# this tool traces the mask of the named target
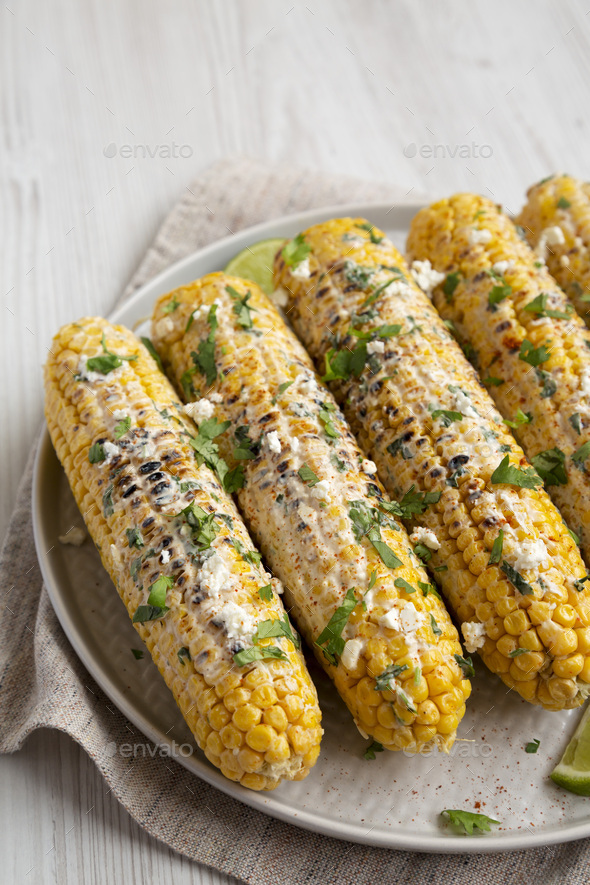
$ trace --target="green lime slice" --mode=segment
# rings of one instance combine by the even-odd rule
[[[562,758],[551,774],[551,779],[557,784],[568,791],[585,796],[590,796],[590,706],[585,712],[575,732],[568,745]]]
[[[257,283],[265,293],[270,295],[274,291],[273,278],[273,264],[276,253],[285,242],[285,239],[273,238],[260,241],[244,249],[230,261],[224,269],[225,273],[237,276]]]

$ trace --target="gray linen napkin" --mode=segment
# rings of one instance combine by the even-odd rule
[[[61,729],[75,739],[94,760],[117,798],[143,828],[178,852],[254,885],[314,885],[388,883],[441,883],[495,885],[499,882],[574,885],[590,881],[590,840],[523,852],[465,857],[390,851],[334,840],[276,821],[217,791],[168,758],[136,757],[132,771],[123,756],[104,754],[107,744],[130,741],[130,724],[112,705],[87,673],[63,634],[43,586],[35,553],[31,517],[32,453],[27,466],[0,559],[0,753],[16,752],[33,730],[44,727]],[[197,178],[168,216],[125,293],[124,298],[172,262],[221,237],[257,222],[315,207],[359,200],[403,200],[405,195],[391,187],[265,164],[245,158],[219,162]]]

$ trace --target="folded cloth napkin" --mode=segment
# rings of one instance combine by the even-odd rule
[[[202,782],[169,757],[136,757],[131,773],[123,756],[104,753],[108,744],[129,742],[130,725],[92,680],[67,641],[43,587],[35,552],[31,519],[32,453],[27,466],[0,559],[0,753],[16,752],[33,730],[43,727],[60,729],[73,737],[93,759],[119,801],[145,830],[181,854],[255,885],[377,883],[491,883],[587,883],[590,879],[590,840],[521,852],[466,857],[390,851],[335,840],[290,826],[251,809]],[[273,166],[246,159],[220,161],[192,183],[177,206],[170,213],[122,298],[126,297],[166,266],[199,248],[248,225],[302,210],[358,200],[402,202],[409,195],[387,186],[296,170],[289,166]]]

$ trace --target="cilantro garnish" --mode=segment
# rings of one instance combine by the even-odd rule
[[[285,612],[282,618],[276,619],[270,619],[259,623],[256,631],[253,636],[253,643],[257,644],[262,640],[278,637],[284,637],[290,640],[296,649],[300,647],[300,641],[298,636],[292,629],[287,613]]]
[[[152,342],[148,337],[143,337],[143,335],[140,339],[150,354],[157,364],[159,369],[163,371],[161,359]]]
[[[528,754],[536,754],[540,745],[540,739],[534,739],[527,743],[525,747],[525,752]]]
[[[341,635],[350,615],[358,603],[353,588],[349,588],[343,602],[334,612],[325,628],[322,631],[315,642],[316,646],[321,649],[327,659],[332,665],[336,665],[345,645],[345,641]]]
[[[103,495],[102,501],[103,505],[103,514],[106,519],[114,513],[113,493],[113,485],[111,482],[108,486]]]
[[[256,458],[259,452],[261,443],[261,438],[255,441],[250,438],[248,434],[249,429],[249,425],[241,425],[237,427],[234,435],[236,446],[233,452],[234,459],[239,460],[252,460]]]
[[[430,622],[432,631],[435,636],[439,636],[442,635],[442,631],[438,625],[433,615],[431,613],[430,615]]]
[[[488,304],[492,311],[497,310],[497,304],[506,299],[512,292],[512,287],[504,281],[502,280],[501,284],[494,285],[488,295]]]
[[[125,436],[130,429],[131,425],[131,416],[127,416],[117,422],[114,429],[114,436],[115,440],[118,440]]]
[[[474,827],[483,832],[487,832],[491,831],[490,824],[500,824],[500,822],[486,815],[455,809],[446,809],[441,812],[441,815],[448,815],[450,823],[458,827],[462,828],[463,832],[469,836],[473,835]]]
[[[402,561],[397,557],[393,551],[381,538],[380,525],[384,524],[384,517],[376,508],[372,508],[363,501],[351,501],[349,505],[349,516],[352,526],[353,533],[357,541],[361,541],[362,537],[366,536],[379,555],[383,563],[389,568],[394,569],[402,565]],[[389,520],[388,525],[393,528]]]
[[[531,650],[525,648],[519,647],[508,653],[510,654],[507,655],[511,658],[519,657],[523,654],[527,653]]]
[[[375,272],[375,268],[363,266],[351,261],[347,261],[344,268],[344,274],[347,281],[361,290],[366,289],[369,284],[371,278]]]
[[[298,265],[307,258],[311,251],[311,247],[306,243],[302,234],[298,234],[295,238],[288,242],[283,248],[281,254],[286,265],[290,267]]]
[[[414,552],[419,559],[425,564],[429,562],[432,557],[432,552],[425,544],[417,543],[414,547]]]
[[[524,307],[525,311],[530,312],[540,317],[547,317],[563,319],[569,319],[572,312],[572,308],[569,304],[565,311],[556,310],[547,308],[547,302],[550,296],[546,293],[541,293]]]
[[[384,235],[379,235],[375,233],[375,227],[368,222],[363,223],[354,225],[360,229],[367,231],[369,234],[371,243],[376,244],[380,244],[384,238]]]
[[[492,386],[500,386],[504,384],[506,380],[496,377],[492,376],[488,376],[482,379],[484,384],[488,384]]]
[[[447,303],[451,302],[455,291],[460,282],[461,277],[458,271],[447,275],[443,285],[443,292],[446,298]]]
[[[175,311],[179,305],[177,298],[175,293],[171,300],[167,304],[163,306],[162,311],[165,315],[171,313]]]
[[[232,494],[244,487],[245,483],[244,467],[240,464],[235,467],[226,473],[223,479],[223,487],[228,494]]]
[[[319,419],[323,426],[327,437],[331,439],[339,438],[340,435],[335,427],[332,414],[336,412],[336,405],[332,403],[323,403],[319,412]]]
[[[572,461],[579,465],[583,464],[590,455],[590,441],[587,441],[572,454]]]
[[[166,614],[169,609],[165,606],[163,607],[151,605],[140,605],[136,610],[132,620],[133,623],[143,623],[149,621],[161,619]]]
[[[500,528],[498,535],[494,541],[493,544],[489,560],[488,561],[488,565],[496,564],[500,562],[502,556],[504,533],[504,531]]]
[[[130,548],[134,547],[139,549],[145,546],[141,532],[138,526],[130,529],[126,529],[126,533],[128,542],[128,547]]]
[[[219,525],[215,522],[215,513],[208,513],[194,502],[175,515],[184,517],[188,525],[192,531],[191,540],[201,552],[209,548],[219,531]]]
[[[412,594],[415,593],[415,588],[408,582],[404,579],[399,577],[395,579],[394,584],[395,587],[402,590],[408,594]]]
[[[415,515],[420,515],[432,504],[439,502],[442,492],[430,492],[422,493],[413,491],[416,486],[412,485],[400,502],[390,502],[380,501],[379,505],[381,509],[389,513],[393,513],[398,516],[404,519],[408,519]]]
[[[199,427],[197,436],[190,439],[189,443],[194,450],[198,466],[200,466],[204,463],[211,469],[215,471],[223,483],[228,470],[226,462],[218,455],[219,447],[213,440],[228,429],[231,423],[231,421],[219,422],[215,416],[201,423]]]
[[[400,665],[392,664],[383,671],[382,673],[375,677],[375,690],[380,691],[384,691],[391,690],[390,684],[392,679],[397,678],[400,674],[408,669],[407,664]]]
[[[270,646],[262,648],[258,646],[253,646],[249,648],[243,649],[234,654],[233,659],[238,666],[244,666],[259,660],[275,659],[276,660],[286,660],[286,654],[277,646]]]
[[[165,607],[167,590],[174,585],[174,579],[168,576],[160,575],[149,587],[148,605],[163,608]]]
[[[539,381],[543,386],[539,396],[542,398],[547,398],[553,396],[557,389],[557,383],[550,373],[542,369],[536,368],[535,373]]]
[[[563,196],[561,196],[557,202],[557,207],[561,209],[566,209],[570,207],[571,206],[571,202],[567,200],[568,199]]]
[[[368,761],[375,760],[377,752],[383,752],[384,748],[381,743],[375,740],[374,739],[363,754],[363,758]]]
[[[574,586],[577,592],[582,592],[584,589],[584,583],[590,580],[590,575],[587,575],[582,578],[578,579],[574,581]]]
[[[568,419],[572,427],[578,435],[581,435],[582,428],[581,423],[581,415],[577,412],[570,415]]]
[[[532,457],[531,461],[534,467],[544,482],[546,486],[559,485],[564,485],[568,483],[568,479],[565,467],[565,455],[563,451],[556,447],[543,451]]]
[[[131,651],[133,655],[136,660],[141,660],[144,656],[144,651],[133,648],[131,648]]]
[[[210,331],[207,337],[199,343],[197,352],[191,352],[191,356],[196,367],[200,372],[206,376],[206,381],[208,385],[212,385],[217,376],[217,372],[215,364],[215,332],[218,326],[217,316],[216,318],[217,304],[212,304],[208,312],[207,321],[210,327]]]
[[[330,460],[332,464],[338,472],[344,472],[347,470],[346,463],[341,459],[333,452],[330,455]]]
[[[505,574],[517,590],[523,595],[529,595],[534,593],[532,586],[524,580],[520,573],[504,560],[501,565],[501,569]]]
[[[88,370],[106,375],[123,364],[123,361],[133,361],[137,360],[137,355],[128,356],[118,355],[108,350],[106,346],[105,333],[103,332],[101,339],[101,343],[103,351],[103,355],[89,358],[86,364]]]
[[[189,649],[186,647],[182,647],[177,651],[177,656],[180,663],[184,665],[188,661],[192,661]]]
[[[180,380],[184,395],[186,401],[190,401],[196,393],[191,379],[197,370],[196,365],[184,371]]]
[[[472,659],[470,657],[466,658],[457,654],[452,655],[463,672],[464,679],[475,675]]]
[[[106,457],[105,451],[103,445],[97,442],[91,446],[89,450],[88,457],[89,462],[93,464],[102,462]]]
[[[504,419],[504,423],[511,428],[515,429],[520,425],[532,422],[533,418],[532,413],[529,412],[525,413],[519,408],[514,419],[515,420]]]
[[[537,348],[527,339],[524,339],[520,347],[519,358],[534,367],[537,367],[545,362],[549,359],[549,352],[543,344]]]
[[[339,380],[341,379],[346,380],[352,375],[359,378],[365,367],[367,360],[367,346],[366,342],[362,341],[352,350],[346,348],[338,350],[333,348],[328,351],[325,356],[325,373],[322,379],[324,381]]]
[[[298,474],[302,481],[311,487],[315,486],[319,482],[319,478],[311,468],[305,462],[299,470],[298,469]]]
[[[234,300],[233,313],[236,315],[238,324],[245,329],[250,329],[253,325],[251,314],[252,311],[256,311],[256,309],[248,305],[248,302],[252,296],[251,290],[242,297],[233,286],[227,285],[226,290],[230,296]]]
[[[533,468],[527,467],[522,470],[514,466],[509,463],[509,455],[506,455],[494,471],[491,477],[492,484],[499,484],[504,483],[524,488],[532,489],[542,485],[542,481]]]
[[[265,601],[270,601],[273,597],[272,585],[268,584],[258,589],[258,594],[261,599]]]
[[[461,412],[443,409],[435,409],[431,414],[434,419],[440,419],[443,426],[448,427],[453,422],[462,420],[464,416]]]

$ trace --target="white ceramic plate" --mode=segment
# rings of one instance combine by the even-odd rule
[[[43,435],[35,466],[33,510],[36,543],[43,576],[59,620],[81,660],[103,690],[136,727],[158,746],[168,748],[189,771],[244,803],[283,821],[334,837],[390,848],[445,852],[486,852],[547,845],[590,835],[590,802],[559,790],[547,777],[561,756],[580,712],[550,713],[525,703],[479,664],[473,683],[474,690],[452,754],[416,758],[402,753],[380,753],[374,762],[362,758],[367,743],[360,737],[347,710],[325,675],[314,663],[310,664],[320,697],[325,731],[320,758],[308,778],[299,783],[286,783],[270,794],[255,793],[225,779],[194,746],[182,717],[151,659],[135,660],[130,650],[141,644],[89,539],[81,548],[60,546],[57,535],[82,522],[47,433]],[[403,247],[408,226],[419,206],[359,205],[308,212],[262,224],[227,238],[180,261],[150,282],[109,318],[131,327],[151,313],[154,301],[160,295],[209,272],[221,269],[240,250],[264,237],[291,236],[310,225],[338,215],[364,216],[386,231],[398,246]],[[480,811],[502,822],[493,832],[470,837],[457,835],[441,821],[440,812],[446,808]],[[526,754],[523,747],[536,737],[541,741],[537,755]],[[108,744],[104,753],[131,751]]]

